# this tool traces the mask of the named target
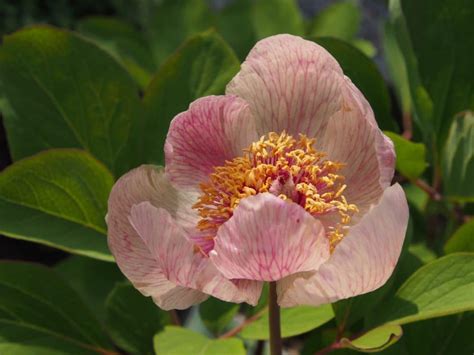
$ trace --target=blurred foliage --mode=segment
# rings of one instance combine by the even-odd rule
[[[282,310],[282,328],[286,348],[308,355],[325,348],[339,354],[376,351],[389,354],[469,354],[473,353],[474,235],[474,156],[474,72],[472,62],[474,54],[473,0],[393,0],[371,4],[383,9],[378,25],[381,32],[367,38],[364,26],[372,15],[366,1],[346,0],[325,3],[290,0],[239,0],[217,1],[195,0],[0,0],[0,108],[13,164],[0,173],[0,234],[45,245],[74,254],[52,269],[29,263],[0,262],[0,354],[89,354],[93,353],[168,354],[242,354],[263,351],[268,337],[267,287],[257,307],[233,305],[211,298],[190,312],[172,314],[162,311],[125,281],[107,247],[105,219],[108,195],[115,180],[130,169],[144,163],[163,163],[163,144],[171,119],[199,97],[223,93],[227,82],[238,72],[239,66],[258,39],[278,33],[298,34],[323,46],[337,59],[344,71],[370,102],[378,124],[392,140],[397,155],[395,180],[403,184],[410,207],[410,222],[402,254],[393,275],[384,286],[370,293],[319,307],[299,307]],[[300,10],[304,4],[313,4],[316,12]],[[188,328],[169,325],[181,319]]]

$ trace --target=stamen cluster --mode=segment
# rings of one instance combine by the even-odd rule
[[[272,132],[253,143],[245,150],[243,156],[225,162],[224,166],[216,167],[213,173],[209,175],[209,180],[201,185],[202,194],[193,208],[197,209],[201,218],[196,227],[209,238],[215,237],[218,228],[232,216],[234,210],[243,198],[260,193],[269,192],[285,200],[301,205],[304,209],[315,217],[330,216],[336,216],[336,221],[329,226],[327,235],[331,243],[332,250],[344,236],[344,225],[349,223],[353,214],[359,211],[354,204],[349,204],[343,194],[346,187],[343,176],[337,173],[344,167],[342,163],[327,160],[325,152],[317,151],[314,147],[315,140],[302,135],[297,139],[284,132],[280,134]]]

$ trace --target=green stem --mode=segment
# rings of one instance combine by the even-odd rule
[[[269,282],[269,319],[270,341],[270,351],[271,355],[282,355],[282,341],[281,337],[280,316],[280,309],[277,302],[276,282]]]

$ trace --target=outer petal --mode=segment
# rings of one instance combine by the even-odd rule
[[[160,267],[128,220],[132,205],[145,201],[150,201],[154,206],[166,208],[170,213],[183,228],[191,228],[196,222],[194,211],[190,209],[194,196],[175,190],[167,180],[162,169],[157,169],[151,166],[143,166],[133,170],[121,178],[113,187],[109,200],[107,221],[108,225],[108,243],[120,269],[140,292],[148,296],[152,296],[156,303],[164,309],[177,308],[186,308],[195,303],[203,300],[203,295],[193,290],[185,289],[170,282],[164,276]]]
[[[215,166],[223,165],[225,161],[241,155],[244,148],[257,139],[254,120],[251,116],[247,103],[238,97],[230,96],[209,96],[196,100],[190,105],[189,110],[176,116],[171,123],[165,145],[166,169],[171,181],[177,186],[198,188],[200,182],[206,180]]]
[[[257,122],[257,130],[260,135],[266,134],[270,131],[280,132],[284,130],[293,135],[304,133],[315,138],[320,135],[331,116],[340,109],[342,104],[341,87],[344,81],[342,71],[336,60],[322,47],[314,43],[295,36],[287,35],[276,35],[259,41],[251,51],[242,66],[241,70],[227,86],[227,93],[236,95],[248,102]]]
[[[265,281],[275,281],[293,273],[317,269],[329,256],[329,244],[324,232],[322,224],[305,211],[302,207],[294,203],[285,201],[269,193],[263,193],[243,199],[235,210],[232,218],[219,228],[215,241],[215,248],[210,254],[211,259],[224,276],[231,279],[236,278]]]
[[[254,282],[233,282],[224,278],[216,269],[209,259],[195,250],[192,242],[186,238],[183,229],[176,224],[171,216],[166,210],[153,207],[149,202],[144,202],[132,207],[130,218],[131,223],[146,245],[160,267],[166,279],[177,285],[202,291],[230,302],[241,302],[245,301],[252,304],[257,304],[262,284]]]
[[[379,204],[373,207],[362,219],[359,223],[351,228],[349,233],[337,247],[327,263],[322,265],[317,272],[300,274],[289,277],[279,283],[279,304],[284,307],[290,307],[303,304],[312,305],[319,305],[373,291],[383,285],[392,274],[400,254],[408,222],[408,207],[404,192],[400,185],[396,184],[386,189]]]
[[[347,188],[344,193],[348,201],[357,205],[361,213],[357,214],[362,217],[364,212],[368,210],[371,205],[378,202],[385,188],[389,186],[394,175],[395,159],[395,154],[392,141],[382,133],[376,123],[372,109],[365,98],[355,86],[346,77],[346,84],[343,90],[344,96],[344,105],[342,110],[336,114],[329,120],[325,134],[317,143],[318,148],[328,153],[328,159],[342,162],[346,164],[342,172],[345,177]],[[354,221],[358,220],[356,215]]]

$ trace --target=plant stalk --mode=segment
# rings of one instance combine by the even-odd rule
[[[270,341],[270,351],[271,355],[282,355],[282,340],[281,336],[280,315],[280,309],[277,301],[276,282],[269,282],[269,319]]]

